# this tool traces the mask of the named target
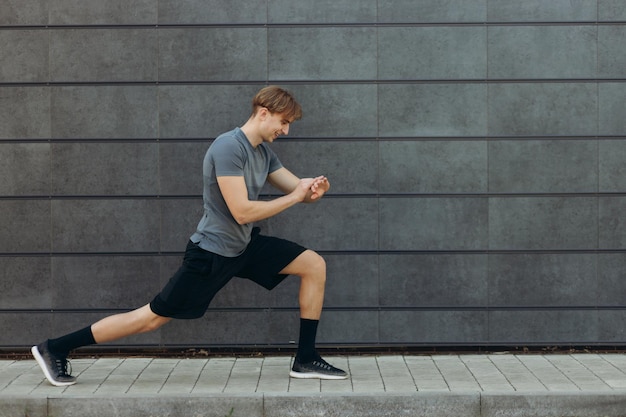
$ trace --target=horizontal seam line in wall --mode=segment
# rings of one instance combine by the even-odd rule
[[[269,84],[292,85],[358,85],[397,85],[420,84],[529,84],[533,83],[542,84],[565,84],[588,83],[626,83],[626,78],[593,77],[591,78],[497,78],[447,79],[357,79],[299,80],[284,80],[274,79],[267,81],[260,80],[244,81],[233,80],[225,81],[192,81],[188,80],[174,81],[163,81],[159,80],[141,81],[136,80],[132,81],[115,80],[107,81],[40,81],[36,82],[10,81],[0,82],[0,88],[7,87],[73,87],[90,86],[94,87],[103,86],[194,86],[227,85],[239,86],[244,85],[265,85]]]
[[[406,256],[417,255],[545,255],[608,254],[626,254],[626,248],[584,249],[559,249],[549,248],[547,249],[491,249],[443,250],[316,250],[319,254],[326,255],[402,255]],[[117,256],[121,257],[166,256],[181,256],[185,253],[182,251],[154,251],[132,252],[92,251],[94,252],[0,252],[0,257],[106,257]]]
[[[310,22],[302,23],[297,22],[283,23],[207,23],[203,24],[197,23],[161,23],[139,24],[68,24],[10,25],[0,25],[0,30],[31,30],[98,29],[173,29],[250,28],[273,29],[310,28],[384,28],[427,27],[480,27],[503,26],[617,26],[624,25],[626,21],[594,20],[583,20],[579,21],[485,21],[463,22],[448,22],[444,21],[434,22],[355,22],[351,23],[341,22],[324,22],[314,23]]]
[[[371,341],[361,342],[317,342],[319,347],[328,349],[329,354],[340,353],[344,348],[359,354],[375,353],[379,350],[390,350],[385,353],[393,353],[397,350],[403,354],[411,355],[411,350],[404,353],[403,349],[414,349],[418,352],[423,352],[427,354],[473,353],[477,350],[487,353],[505,351],[512,354],[523,354],[559,352],[560,348],[579,350],[590,349],[610,352],[623,350],[624,342],[614,341],[564,341],[556,343],[552,341],[543,342],[509,341],[498,340],[483,342],[456,342],[452,341],[430,342],[392,342],[388,341],[376,342]],[[260,350],[271,352],[282,352],[286,355],[297,348],[294,343],[273,343],[269,342],[257,343],[194,343],[191,351],[189,345],[172,343],[130,344],[114,343],[81,348],[77,351],[89,354],[114,352],[115,354],[128,352],[133,354],[135,348],[140,348],[142,354],[150,354],[150,350],[155,350],[155,354],[161,354],[160,350],[185,350],[193,354],[195,349],[205,349],[209,351],[208,358],[215,353],[219,355],[223,353],[230,355],[237,352],[242,352],[248,355],[251,351],[256,353]],[[3,345],[4,350],[30,348],[30,345]],[[521,348],[531,348],[526,352]]]
[[[347,312],[351,311],[382,312],[413,311],[416,312],[439,312],[443,311],[458,312],[464,311],[469,312],[520,311],[606,311],[625,310],[626,306],[622,305],[596,306],[572,305],[570,306],[434,306],[430,307],[426,306],[387,306],[373,307],[365,306],[339,307],[325,306],[323,311],[330,312]],[[82,313],[92,313],[125,312],[133,309],[136,307],[130,307],[126,308],[99,308],[95,309],[85,308],[57,308],[25,309],[0,309],[0,314],[23,313],[59,313],[63,314]],[[209,307],[206,313],[233,312],[267,312],[271,311],[286,312],[295,312],[299,311],[299,306],[287,307],[267,307]]]
[[[521,198],[532,197],[541,198],[562,197],[579,198],[602,197],[626,197],[626,191],[620,191],[618,192],[557,192],[535,193],[531,192],[523,193],[495,193],[491,192],[479,193],[364,193],[354,194],[330,193],[325,195],[325,199],[354,198],[369,199],[392,198],[511,198]],[[167,200],[200,199],[203,195],[114,195],[109,194],[105,195],[0,195],[0,200],[14,200],[18,201],[23,200]],[[260,199],[274,198],[280,194],[260,194]]]
[[[482,348],[488,351],[508,350],[512,354],[519,354],[526,353],[521,348],[525,347],[542,348],[540,350],[548,353],[553,351],[558,352],[558,348],[584,349],[593,347],[595,349],[612,351],[624,346],[626,343],[618,341],[564,341],[556,343],[552,341],[541,342],[511,341],[497,340],[484,342],[456,342],[452,341],[430,342],[413,341],[409,342],[393,342],[389,341],[375,342],[340,342],[336,343],[330,342],[316,342],[321,347],[331,347],[329,353],[343,348],[348,349],[359,349],[354,351],[367,353],[367,349],[377,349],[426,348],[426,352],[449,354],[446,349],[454,349],[460,352],[470,352],[476,348]],[[226,352],[239,349],[250,349],[254,351],[267,347],[270,351],[288,348],[295,349],[295,344],[263,342],[265,343],[219,343],[193,344],[198,348],[214,349]],[[130,350],[135,346],[144,347],[146,344],[116,344],[112,343],[108,345],[96,345],[104,350],[111,349]],[[154,348],[177,349],[189,349],[188,345],[162,343],[149,345],[147,349]],[[539,352],[530,349],[530,354]],[[23,345],[16,345],[15,347],[23,347]],[[81,348],[91,350],[93,348]],[[14,347],[10,345],[6,348]]]
[[[583,140],[626,140],[626,135],[541,135],[537,136],[525,135],[516,136],[508,135],[494,135],[492,136],[395,136],[381,137],[377,136],[347,137],[284,137],[280,139],[280,143],[293,142],[293,143],[304,142],[389,142],[397,141],[408,142],[419,142],[423,141],[432,142],[454,141],[459,142],[486,141],[494,142],[501,141],[527,141],[550,140],[566,141]],[[152,144],[165,143],[169,144],[192,143],[208,143],[214,140],[214,137],[183,137],[179,138],[171,137],[167,138],[161,137],[159,138],[0,138],[0,144],[10,144],[15,143],[20,144],[39,143],[62,144],[91,144],[106,143],[111,144],[134,143]]]
[[[342,353],[341,349],[348,349],[347,355],[353,353],[366,354],[370,351],[376,353],[381,350],[391,353],[411,354],[411,349],[428,354],[473,353],[477,350],[485,353],[505,351],[512,354],[541,353],[559,352],[563,348],[578,350],[590,348],[594,350],[613,352],[623,350],[624,342],[612,341],[566,341],[555,343],[554,341],[542,342],[508,341],[499,340],[495,341],[479,342],[474,341],[464,343],[451,341],[431,342],[392,342],[388,341],[378,342],[369,341],[348,343],[318,342],[319,347],[328,349],[329,354]],[[76,354],[80,352],[91,355],[101,353],[106,354],[112,351],[116,354],[127,352],[134,355],[134,349],[140,348],[142,354],[150,355],[152,349],[154,355],[162,354],[161,350],[185,350],[193,354],[196,349],[208,349],[208,359],[214,354],[220,355],[223,353],[229,355],[239,352],[248,355],[251,351],[256,353],[260,350],[267,351],[271,353],[284,351],[285,355],[296,348],[295,343],[273,343],[269,342],[257,343],[194,343],[191,349],[189,345],[169,343],[137,344],[129,343],[125,344],[112,342],[106,345],[79,348]],[[3,349],[30,349],[31,345],[2,345]],[[526,352],[521,348],[531,348]],[[407,353],[403,349],[410,349]]]

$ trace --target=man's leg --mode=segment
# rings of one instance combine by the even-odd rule
[[[95,342],[100,343],[108,342],[132,335],[153,331],[159,328],[170,321],[172,318],[159,316],[152,311],[149,304],[129,312],[109,316],[93,324],[91,328]]]
[[[281,271],[281,274],[297,275],[301,278],[299,297],[300,311],[300,332],[298,348],[293,368],[290,374],[292,377],[301,378],[342,379],[347,378],[347,373],[326,363],[319,355],[315,349],[315,343],[318,323],[320,318],[323,305],[326,279],[326,263],[320,255],[311,250],[307,250],[302,253]]]
[[[320,318],[323,305],[326,279],[326,264],[324,259],[318,254],[311,250],[306,250],[283,269],[280,273],[299,276],[301,280],[299,299],[301,318],[312,320],[319,320]]]
[[[149,305],[147,305],[129,312],[113,315],[105,318],[95,323],[91,326],[55,339],[51,339],[36,346],[32,347],[31,351],[50,383],[57,386],[73,385],[77,380],[67,372],[67,356],[71,350],[84,346],[112,341],[126,336],[155,330],[172,319],[159,316],[152,312]]]

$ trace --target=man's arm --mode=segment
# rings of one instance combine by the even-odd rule
[[[261,201],[249,200],[244,177],[240,176],[218,176],[217,181],[221,192],[230,211],[237,223],[244,224],[255,222],[271,217],[298,203],[305,201],[306,197],[315,193],[311,190],[321,188],[315,183],[319,183],[323,177],[314,178],[298,179],[297,180],[294,186],[292,180],[285,181],[283,176],[282,186],[288,185],[293,186],[290,191],[285,195],[270,201]]]
[[[286,194],[290,193],[299,183],[300,179],[286,168],[283,167],[269,174],[268,179],[269,183],[281,191]],[[314,202],[320,199],[330,187],[330,185],[327,178],[319,175],[311,186],[309,191],[302,202],[309,203]]]

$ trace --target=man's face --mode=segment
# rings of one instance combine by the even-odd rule
[[[270,113],[268,110],[263,124],[263,130],[262,134],[264,142],[268,142],[270,143],[280,136],[288,134],[290,124],[292,121],[283,114],[275,113]]]

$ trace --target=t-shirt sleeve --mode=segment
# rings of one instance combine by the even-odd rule
[[[233,140],[216,140],[212,145],[210,151],[210,157],[212,160],[216,176],[244,176],[244,171],[243,170],[246,156],[245,152],[237,141]]]

